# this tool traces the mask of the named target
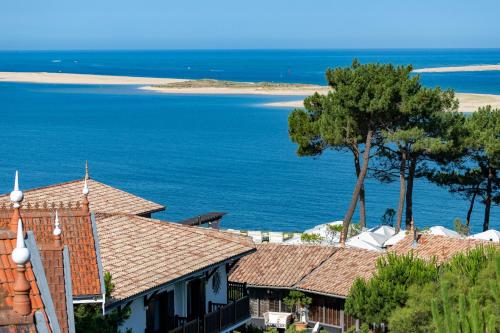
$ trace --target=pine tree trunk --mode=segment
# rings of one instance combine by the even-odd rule
[[[466,226],[469,227],[470,223],[471,216],[473,209],[474,205],[478,190],[478,188],[476,188],[474,192],[473,196],[471,199],[470,205],[467,213],[466,222]]]
[[[489,222],[491,206],[492,196],[492,192],[493,172],[493,168],[489,165],[488,171],[488,175],[486,191],[485,210],[484,220],[483,227],[483,231],[487,231],[489,228]]]
[[[410,228],[411,223],[412,219],[412,203],[413,185],[416,167],[416,157],[412,157],[410,161],[409,169],[407,186],[406,195],[406,217],[405,221],[406,225],[406,229],[409,230]]]
[[[402,153],[401,157],[400,172],[400,194],[399,198],[397,218],[395,230],[397,234],[401,229],[401,226],[403,214],[403,210],[405,198],[406,182],[406,156],[407,158],[406,150],[403,150]]]
[[[360,203],[359,207],[360,223],[360,227],[363,228],[366,226],[366,215],[365,196],[364,183],[360,191],[359,198]],[[359,157],[359,148],[357,144],[356,143],[353,147],[354,162],[355,166],[356,176],[358,178],[360,174],[361,170],[360,162]]]
[[[372,141],[373,131],[369,130],[367,134],[364,153],[363,154],[363,165],[360,171],[355,187],[354,191],[352,195],[350,204],[344,218],[343,223],[343,228],[341,237],[341,241],[345,242],[348,234],[348,230],[355,210],[360,192],[363,186],[364,180],[368,170],[370,151]]]

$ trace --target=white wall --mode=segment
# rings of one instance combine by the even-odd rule
[[[134,300],[130,305],[131,309],[131,314],[129,318],[121,325],[120,330],[122,332],[126,332],[127,329],[131,329],[135,333],[141,333],[145,331],[146,327],[146,307],[144,307],[144,302],[142,297],[138,297],[140,298]]]
[[[120,329],[123,333],[128,329],[132,329],[132,332],[137,333],[143,333],[146,328],[146,308],[144,305],[144,297],[142,296],[131,302],[131,316],[121,325]],[[208,281],[205,286],[206,294],[206,308],[208,311],[208,302],[212,302],[225,304],[227,301],[227,275],[225,265],[220,265],[217,270],[219,274],[221,283],[218,293],[214,293],[212,286],[213,275]],[[186,281],[179,281],[174,286],[170,286],[162,291],[174,290],[175,310],[175,314],[184,317],[187,315],[187,290]]]
[[[212,283],[213,277],[215,274],[208,280],[205,287],[206,293],[206,308],[208,312],[208,302],[210,301],[216,303],[226,304],[227,300],[227,275],[225,265],[221,265],[217,270],[219,274],[221,283],[220,288],[217,294],[213,292]]]

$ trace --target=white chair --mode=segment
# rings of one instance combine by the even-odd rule
[[[318,320],[314,326],[312,330],[312,333],[318,333],[319,331],[320,326],[320,322]]]
[[[262,243],[262,235],[261,231],[248,231],[248,236],[252,238],[252,240],[256,243]]]

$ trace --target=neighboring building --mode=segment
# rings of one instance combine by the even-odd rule
[[[418,257],[427,260],[431,260],[435,258],[438,264],[448,260],[455,255],[459,253],[463,253],[479,246],[495,245],[487,241],[479,240],[468,238],[459,238],[447,236],[434,235],[423,233],[417,235],[415,242],[413,235],[408,235],[389,249],[391,251],[398,254],[406,254],[411,252]]]
[[[240,258],[255,251],[254,245],[249,238],[211,229],[183,225],[124,214],[97,214],[96,219],[104,270],[112,274],[115,289],[106,305],[107,311],[129,305],[131,309],[131,316],[122,326],[123,330],[131,328],[133,332],[182,332],[183,328],[190,332],[227,332],[246,323],[250,319],[248,298],[242,284],[228,284],[227,273],[232,265]]]
[[[124,330],[130,328],[134,332],[179,332],[183,331],[212,333],[229,331],[244,324],[250,319],[249,308],[249,299],[243,284],[228,284],[227,275],[230,268],[239,258],[255,251],[254,245],[250,238],[208,228],[203,228],[149,219],[150,214],[165,209],[162,206],[89,179],[87,174],[83,181],[75,181],[27,191],[17,202],[8,202],[6,197],[0,198],[0,226],[9,227],[16,216],[21,216],[34,241],[43,244],[40,248],[41,257],[39,267],[47,269],[47,282],[40,291],[53,293],[54,298],[61,299],[61,289],[56,288],[58,279],[52,277],[53,270],[67,270],[66,302],[58,301],[52,312],[57,320],[69,323],[66,330],[61,326],[56,332],[73,332],[73,303],[103,303],[103,312],[130,306],[132,316],[120,327]],[[104,272],[110,272],[115,287],[110,299],[105,300]],[[46,245],[54,241],[54,223],[57,219],[59,232],[58,241],[60,246]],[[209,215],[211,222],[221,219],[221,213]],[[67,312],[61,311],[66,306]],[[96,211],[91,213],[92,206]]]
[[[89,208],[92,213],[123,213],[137,215],[151,218],[151,214],[165,210],[165,206],[160,205],[89,178],[87,178],[87,183],[89,190],[88,199],[90,204]],[[23,206],[29,205],[33,207],[37,206],[42,207],[48,203],[58,206],[62,203],[65,207],[69,204],[74,204],[82,200],[82,189],[84,185],[84,180],[76,180],[24,191],[24,197]],[[10,206],[9,194],[0,196],[0,205]]]
[[[252,324],[262,327],[264,323],[264,313],[269,311],[274,312],[290,312],[282,300],[287,296],[290,290],[301,290],[313,299],[309,310],[309,321],[314,322],[319,321],[322,326],[332,332],[342,332],[356,324],[356,320],[343,312],[344,303],[350,287],[356,277],[366,278],[372,275],[375,270],[375,263],[381,253],[357,248],[343,247],[304,245],[260,244],[257,248],[257,252],[241,259],[232,270],[229,277],[230,282],[246,283],[249,291],[252,317]]]
[[[102,266],[100,261],[98,240],[94,221],[89,210],[89,202],[87,196],[89,192],[86,182],[79,190],[81,202],[61,204],[45,203],[41,204],[37,203],[33,206],[29,203],[25,203],[21,208],[22,194],[20,201],[12,203],[12,207],[4,205],[0,208],[0,226],[6,227],[14,224],[17,219],[22,218],[25,231],[32,231],[38,244],[51,244],[53,240],[54,221],[57,213],[61,228],[60,245],[68,247],[72,282],[72,289],[73,303],[105,303],[104,297],[105,293],[104,287]]]

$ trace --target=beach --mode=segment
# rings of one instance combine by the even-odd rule
[[[68,84],[91,85],[152,85],[167,84],[175,82],[186,81],[182,79],[162,78],[122,76],[102,75],[83,74],[63,73],[35,72],[0,72],[0,82],[13,82],[28,83],[51,84]]]
[[[500,71],[500,63],[495,65],[476,65],[460,66],[438,67],[426,68],[416,69],[412,71],[415,73],[440,73],[455,72],[490,71]]]
[[[463,93],[455,93],[456,96],[460,102],[459,107],[459,112],[472,112],[477,111],[478,108],[483,106],[490,105],[494,108],[500,108],[500,95],[483,94]],[[276,102],[264,104],[267,106],[276,107],[299,108],[303,107],[303,100],[295,100],[297,101],[292,101]]]

